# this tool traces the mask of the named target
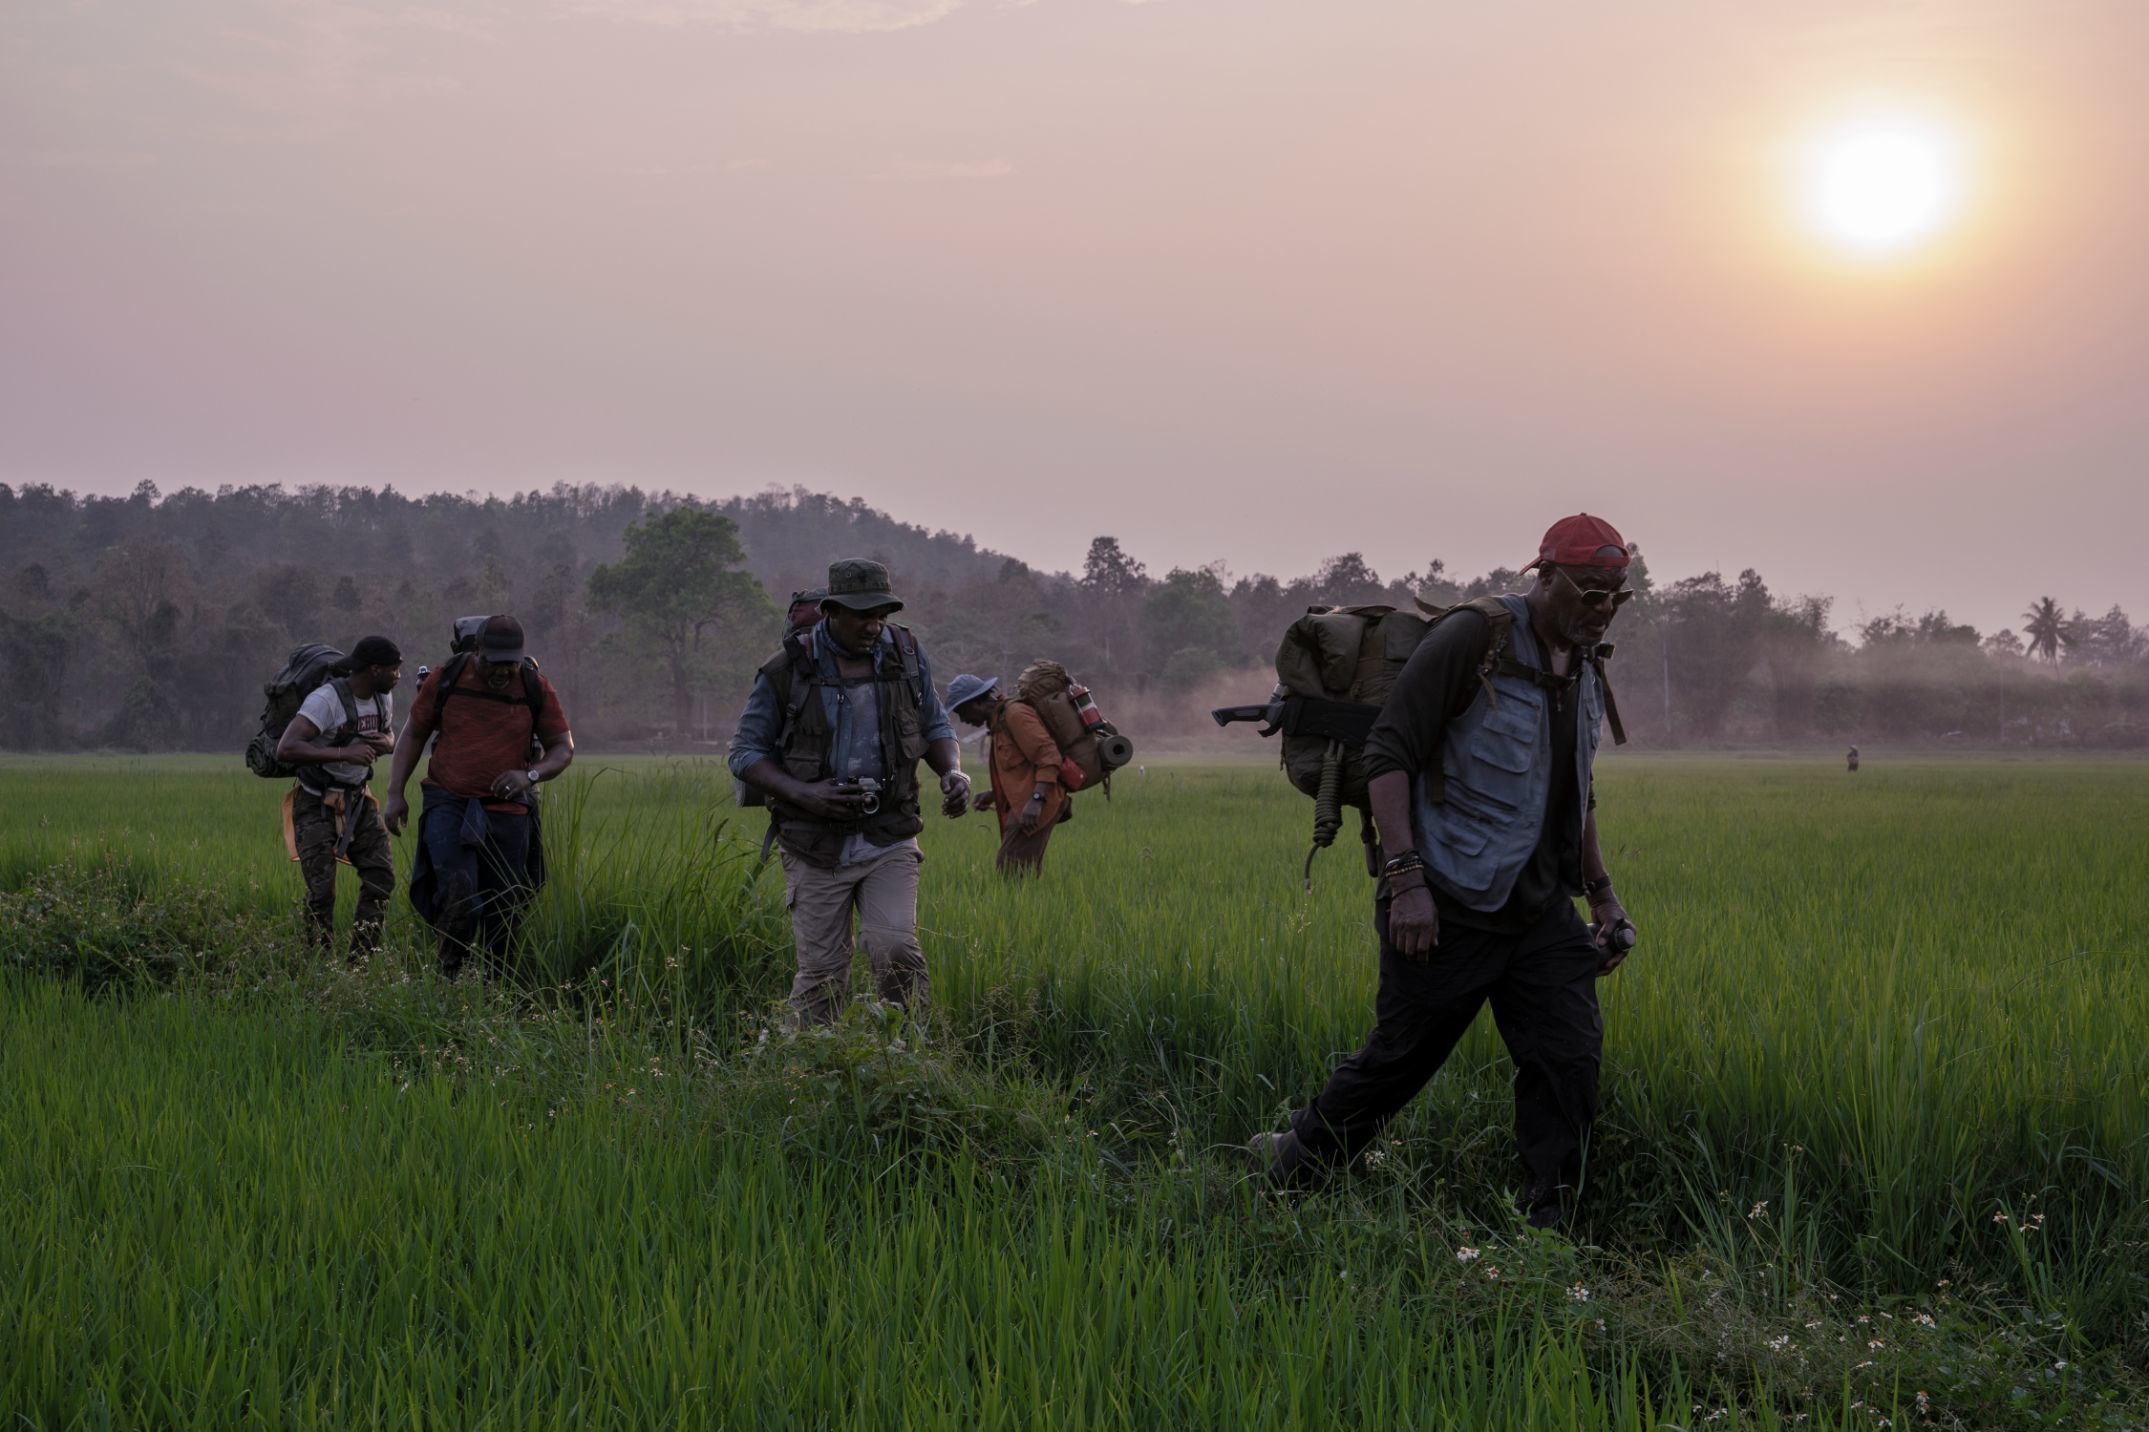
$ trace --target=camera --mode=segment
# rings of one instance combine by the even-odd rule
[[[852,786],[863,795],[863,800],[860,808],[862,815],[871,816],[879,811],[879,797],[882,787],[878,780],[868,777],[858,777],[851,782]]]

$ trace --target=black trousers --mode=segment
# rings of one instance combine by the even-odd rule
[[[1339,1065],[1311,1104],[1293,1116],[1292,1127],[1310,1161],[1331,1167],[1345,1164],[1372,1143],[1389,1120],[1435,1075],[1487,1000],[1514,1063],[1515,1128],[1521,1156],[1531,1178],[1576,1188],[1598,1099],[1603,1027],[1594,980],[1602,956],[1571,902],[1559,899],[1526,932],[1508,935],[1444,923],[1438,946],[1422,961],[1407,960],[1389,943],[1386,907],[1377,912],[1381,959],[1375,1026],[1362,1049]]]

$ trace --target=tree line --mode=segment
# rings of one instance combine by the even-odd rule
[[[254,486],[162,493],[146,482],[124,498],[0,484],[0,746],[8,749],[228,750],[243,744],[267,681],[292,645],[382,632],[402,644],[409,667],[441,660],[455,616],[512,610],[568,703],[581,740],[598,748],[706,749],[725,738],[755,668],[773,651],[789,594],[818,584],[832,556],[870,556],[888,564],[939,670],[1012,674],[1035,655],[1057,656],[1097,688],[1123,726],[1154,736],[1201,734],[1205,705],[1266,695],[1266,666],[1286,625],[1312,604],[1451,602],[1524,585],[1509,568],[1460,579],[1440,561],[1384,578],[1353,552],[1294,579],[1178,567],[1156,576],[1113,535],[1094,538],[1080,572],[1045,572],[958,534],[905,523],[862,502],[792,488],[709,502],[626,486],[566,485],[510,497],[408,496],[390,489]],[[2149,635],[2115,605],[2098,617],[2043,594],[2028,598],[2020,628],[1982,633],[1940,611],[1887,613],[1839,636],[1827,597],[1775,595],[1755,570],[1658,581],[1642,558],[1630,575],[1640,593],[1616,622],[1613,675],[1626,725],[1639,745],[1804,744],[1823,741],[2120,747],[2149,745]]]

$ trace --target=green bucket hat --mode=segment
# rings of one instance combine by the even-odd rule
[[[859,611],[881,609],[900,610],[904,604],[889,591],[889,577],[886,567],[881,563],[865,559],[842,559],[831,564],[825,600]]]

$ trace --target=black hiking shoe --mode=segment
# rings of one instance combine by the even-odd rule
[[[1244,1154],[1249,1171],[1248,1180],[1279,1189],[1304,1188],[1309,1182],[1310,1162],[1295,1131],[1286,1130],[1281,1132],[1261,1132],[1251,1137],[1244,1146]]]
[[[1563,1226],[1571,1214],[1575,1189],[1548,1177],[1533,1177],[1516,1196],[1516,1207],[1530,1227],[1542,1230],[1554,1230]]]

